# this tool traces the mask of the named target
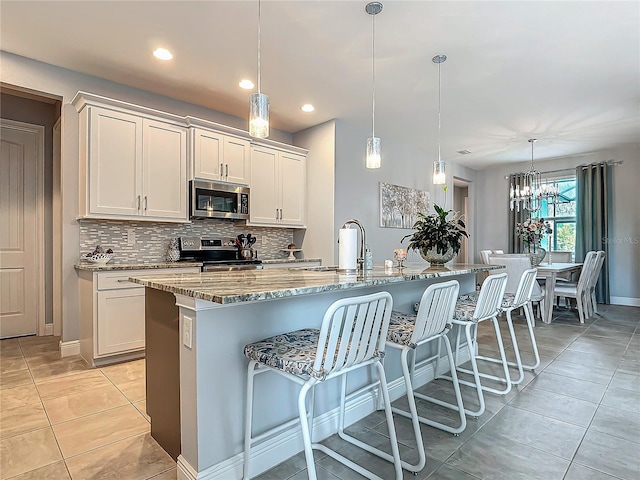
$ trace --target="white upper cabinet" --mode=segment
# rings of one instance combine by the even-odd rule
[[[199,179],[250,185],[250,144],[248,134],[239,130],[192,117],[187,117],[187,122],[190,127],[190,160],[191,170],[190,179]]]
[[[250,225],[264,225],[288,227],[303,227],[305,222],[306,174],[306,151],[302,149],[291,151],[255,143],[251,148],[251,176],[254,180],[251,185],[250,210]]]
[[[152,220],[187,222],[187,128],[180,124],[181,118],[159,112],[106,98],[80,92],[73,101],[80,114],[80,217],[90,218]]]

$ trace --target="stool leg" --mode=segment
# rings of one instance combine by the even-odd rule
[[[465,409],[466,414],[476,417],[478,417],[484,413],[485,409],[485,404],[482,387],[479,375],[476,357],[475,346],[472,336],[471,330],[474,325],[472,322],[467,322],[464,326],[464,330],[472,368],[471,372],[474,378],[474,383],[459,381],[461,383],[475,387],[479,404],[479,408],[475,411],[472,411]]]
[[[449,338],[445,335],[440,338],[438,345],[438,350],[440,350],[440,344],[442,340],[444,341],[450,366],[450,370],[460,418],[460,424],[459,428],[452,431],[456,436],[466,428],[466,417],[458,379],[452,351]]]
[[[315,383],[315,379],[311,379],[304,383],[298,395],[298,408],[302,434],[303,438],[303,442],[309,480],[317,480],[317,478],[311,440],[309,423],[314,421],[308,417],[306,406],[306,398],[309,391]]]
[[[250,473],[249,469],[250,461],[251,436],[252,432],[252,411],[253,395],[254,375],[257,364],[257,361],[251,360],[248,365],[247,386],[246,408],[245,413],[245,427],[244,450],[243,480],[250,480]]]
[[[401,352],[401,365],[404,377],[410,413],[414,434],[416,441],[416,446],[419,456],[419,462],[415,465],[408,464],[404,465],[407,470],[414,472],[418,472],[422,470],[426,463],[426,457],[418,418],[418,414],[413,391],[413,372],[409,367],[409,358],[410,348],[404,347]],[[414,349],[412,357],[415,361],[415,351]],[[413,368],[415,368],[415,362],[412,360]]]
[[[515,366],[517,367],[519,375],[518,379],[510,382],[517,385],[517,384],[521,383],[524,379],[523,365],[522,364],[517,341],[513,325],[512,318],[511,314],[513,309],[507,309],[506,313],[507,321],[516,360]],[[526,306],[525,309],[526,312]]]
[[[525,307],[525,315],[527,322],[528,329],[532,346],[534,353],[535,361],[534,365],[523,365],[523,368],[530,370],[535,370],[540,364],[540,359],[536,341],[533,328],[535,325],[535,317],[533,313],[533,309],[530,301]]]
[[[381,362],[377,362],[375,363],[380,383],[382,387],[387,425],[390,436],[391,446],[395,473],[396,475],[396,480],[403,480],[402,465],[400,458],[399,449],[392,412],[384,368]]]

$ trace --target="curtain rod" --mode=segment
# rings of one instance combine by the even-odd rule
[[[592,166],[597,165],[601,163],[606,163],[611,166],[615,166],[623,164],[623,160],[617,161],[609,160],[611,161],[588,164],[578,165],[576,167],[561,169],[546,171],[539,172],[541,175],[553,173],[571,172],[575,172],[576,168],[581,167],[583,170]],[[511,175],[505,175],[504,179],[509,179]],[[525,172],[519,172],[522,173],[527,173]]]

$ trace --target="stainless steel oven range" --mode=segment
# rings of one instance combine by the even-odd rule
[[[202,272],[263,269],[262,261],[257,258],[257,254],[245,240],[246,235],[240,235],[236,238],[226,237],[179,237],[180,261],[192,261],[203,262]]]

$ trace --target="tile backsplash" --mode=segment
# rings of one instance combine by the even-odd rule
[[[258,239],[254,247],[260,259],[286,259],[288,252],[282,252],[293,240],[293,229],[258,227],[249,227],[240,222],[224,220],[206,219],[188,224],[103,220],[80,220],[79,256],[81,257],[94,250],[97,244],[105,249],[110,248],[114,251],[113,263],[147,263],[165,261],[170,239],[181,236],[211,236],[234,237],[242,233],[250,233]],[[130,246],[128,240],[131,233],[134,237],[134,244]],[[266,244],[262,242],[266,236]]]

